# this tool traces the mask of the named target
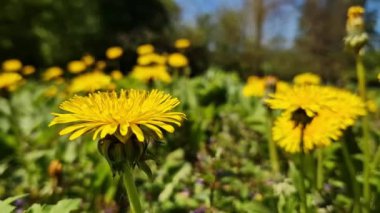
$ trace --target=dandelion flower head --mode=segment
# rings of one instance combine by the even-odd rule
[[[299,85],[319,85],[321,83],[321,79],[320,76],[317,75],[309,72],[305,73],[302,73],[295,76],[293,80],[294,84]]]
[[[21,69],[23,65],[21,61],[17,59],[7,59],[9,60],[5,60],[2,64],[2,67],[3,71],[10,72],[15,72],[21,70]]]
[[[112,79],[117,80],[119,80],[123,78],[123,73],[119,70],[113,70],[110,74],[112,78]]]
[[[106,51],[106,57],[109,59],[115,59],[119,58],[123,55],[123,51],[124,52],[122,48],[118,46],[112,46],[114,47],[109,47]]]
[[[149,54],[140,55],[138,58],[138,64],[144,66],[154,64],[158,64],[162,65],[166,63],[166,57],[162,55],[160,55],[156,53],[147,53]]]
[[[62,76],[63,72],[63,70],[59,67],[53,66],[55,67],[51,67],[45,70],[45,71],[42,75],[42,79],[43,81],[47,81],[58,78],[58,77]]]
[[[363,16],[363,15],[365,11],[365,9],[363,7],[359,6],[352,6],[348,9],[347,14],[348,18],[354,18],[359,16]]]
[[[137,52],[139,55],[143,55],[153,53],[154,51],[155,50],[153,45],[149,44],[144,44],[137,47]]]
[[[174,112],[171,110],[180,103],[178,99],[158,90],[153,90],[149,92],[140,90],[121,90],[118,95],[115,91],[109,92],[99,92],[90,94],[87,96],[76,96],[64,102],[60,105],[60,109],[66,111],[66,113],[52,113],[55,117],[48,126],[59,124],[69,124],[71,125],[61,130],[60,135],[72,134],[68,139],[73,140],[88,132],[93,133],[93,141],[98,138],[102,139],[109,135],[115,135],[121,142],[126,143],[132,135],[136,136],[137,140],[141,142],[148,138],[153,137],[163,138],[163,130],[171,133],[174,132],[174,125],[180,126],[182,121],[185,119],[185,114],[178,112]]]
[[[83,61],[79,60],[76,60],[69,62],[67,66],[67,68],[70,73],[74,73],[75,74],[80,73],[86,70],[86,65]]]
[[[179,49],[183,49],[188,48],[191,44],[191,43],[188,39],[184,38],[182,38],[175,41],[175,47]]]
[[[169,65],[175,68],[177,68],[186,67],[188,64],[188,60],[186,56],[180,53],[173,53],[169,55],[168,60]]]
[[[86,55],[83,55],[81,59],[85,64],[87,66],[91,66],[95,63],[95,59],[92,55],[88,54],[84,54]]]
[[[146,83],[152,80],[155,80],[160,81],[166,83],[170,83],[172,82],[172,78],[168,72],[166,66],[160,65],[156,65],[152,66],[135,66],[132,71],[130,75],[132,76],[130,77],[137,79]]]
[[[111,77],[101,72],[93,72],[89,73],[83,74],[72,79],[72,80],[68,88],[69,93],[74,94],[72,93],[85,92],[93,92],[97,90],[103,89],[107,89],[110,85],[112,80]]]
[[[22,74],[25,75],[30,75],[34,73],[35,73],[36,69],[34,66],[30,65],[27,65],[23,67],[22,70]]]
[[[250,76],[247,81],[246,85],[243,88],[243,95],[246,97],[252,97],[250,96],[259,97],[263,97],[265,94],[265,84],[266,86],[265,79],[263,78],[261,78],[257,76]]]
[[[10,89],[14,86],[19,84],[23,79],[21,75],[17,73],[9,72],[11,73],[1,73],[0,76],[0,89],[4,88],[9,89]]]
[[[286,151],[291,153],[298,152],[307,152],[316,148],[330,145],[332,141],[336,140],[342,135],[342,131],[353,124],[358,117],[366,114],[365,106],[359,97],[344,90],[331,87],[326,87],[311,85],[306,86],[296,86],[286,91],[273,94],[266,101],[269,106],[273,109],[282,109],[283,112],[275,122],[273,129],[273,139]]]

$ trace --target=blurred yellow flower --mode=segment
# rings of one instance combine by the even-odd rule
[[[186,67],[188,64],[188,60],[186,56],[180,53],[174,53],[169,55],[168,60],[169,65],[175,68],[177,68]]]
[[[296,86],[284,92],[280,92],[270,95],[271,98],[266,101],[272,109],[280,109],[284,110],[282,114],[277,119],[274,124],[273,131],[273,138],[278,144],[282,148],[286,151],[291,153],[300,152],[308,152],[316,148],[330,145],[332,141],[336,140],[342,135],[342,131],[354,124],[357,118],[366,114],[365,106],[359,97],[347,91],[335,88],[310,85],[306,86]]]
[[[119,80],[123,78],[123,73],[119,70],[113,70],[110,75],[111,75],[111,77],[115,80]]]
[[[182,38],[175,41],[175,47],[179,49],[183,49],[188,48],[191,44],[191,43],[188,39]]]
[[[276,77],[272,76],[259,77],[257,76],[250,76],[247,80],[246,84],[243,88],[242,92],[245,97],[263,97],[269,94],[276,92],[282,92],[287,90],[291,87],[290,86],[287,82],[281,81],[279,81]]]
[[[143,55],[151,53],[155,52],[154,51],[154,46],[150,44],[144,44],[137,47],[137,52],[139,55]]]
[[[25,75],[30,75],[34,73],[35,73],[36,69],[34,66],[30,65],[27,65],[23,67],[22,70],[22,74]]]
[[[67,66],[67,68],[70,73],[74,73],[75,74],[80,73],[86,70],[86,64],[82,61],[78,60],[74,60],[74,61],[69,62]]]
[[[258,97],[262,97],[266,94],[265,93],[266,82],[264,78],[262,78],[255,76],[250,76],[247,81],[246,85],[243,88],[243,95],[246,97],[252,97],[250,96]]]
[[[85,92],[93,92],[97,90],[105,89],[109,88],[108,87],[111,83],[111,77],[103,73],[99,72],[91,72],[93,73],[89,73],[83,74],[72,79],[72,80],[68,88],[69,93],[74,94],[72,93]]]
[[[118,46],[112,46],[114,47],[109,47],[106,51],[106,56],[107,58],[113,60],[111,59],[116,59],[121,57],[123,53],[124,52],[122,48]]]
[[[84,54],[86,55],[83,55],[81,59],[85,64],[87,67],[92,66],[94,64],[95,60],[95,59],[92,55],[88,54]]]
[[[276,84],[276,92],[285,92],[285,91],[290,89],[292,87],[289,85],[290,84],[284,81],[278,81]]]
[[[130,75],[132,76],[130,77],[137,79],[146,83],[150,81],[151,80],[156,80],[161,81],[165,83],[169,83],[173,80],[172,79],[170,75],[167,71],[167,70],[166,66],[160,65],[157,65],[153,66],[135,66],[132,71]]]
[[[75,96],[69,100],[64,102],[59,107],[68,113],[52,113],[55,117],[49,125],[69,123],[71,125],[60,131],[60,135],[72,134],[68,139],[73,140],[88,132],[93,132],[93,141],[98,138],[102,139],[109,135],[115,135],[122,143],[127,143],[134,134],[139,142],[143,142],[153,134],[159,138],[163,138],[162,130],[172,133],[174,129],[173,125],[180,126],[182,121],[186,118],[184,113],[170,111],[180,103],[178,99],[158,90],[152,90],[151,92],[136,90],[121,90],[119,96],[115,91],[111,92],[101,92],[89,94],[88,96]]]
[[[302,73],[295,76],[293,80],[294,84],[299,85],[319,85],[321,83],[321,79],[320,76],[317,75],[309,72],[305,72],[307,73]]]
[[[365,9],[363,7],[359,6],[352,6],[348,9],[347,14],[348,18],[354,18],[359,16],[363,16],[363,15],[365,11]]]
[[[0,89],[4,88],[10,90],[12,90],[14,86],[16,86],[20,84],[23,80],[22,76],[20,74],[16,73],[0,73]]]
[[[55,67],[50,67],[47,69],[45,71],[42,75],[42,80],[45,81],[49,81],[53,79],[55,79],[59,77],[63,74],[63,70],[59,67],[53,66]]]
[[[140,55],[138,58],[138,64],[144,66],[152,64],[160,64],[162,65],[166,63],[166,58],[165,56],[154,53],[147,53],[149,54]]]
[[[21,70],[21,69],[23,65],[21,61],[17,59],[9,59],[4,61],[3,60],[2,67],[3,71],[10,72],[15,72]]]

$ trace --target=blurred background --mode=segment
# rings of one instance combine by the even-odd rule
[[[25,63],[40,67],[58,65],[62,66],[81,55],[88,53],[102,58],[107,47],[114,45],[122,46],[126,52],[121,60],[122,70],[129,70],[136,62],[136,46],[145,43],[151,43],[158,49],[169,50],[175,38],[186,37],[193,43],[187,54],[191,62],[192,75],[197,75],[211,66],[216,66],[229,71],[237,71],[243,77],[253,74],[260,75],[274,74],[283,79],[289,79],[295,74],[301,72],[316,72],[329,81],[335,82],[352,77],[345,75],[347,67],[352,67],[347,54],[342,51],[345,32],[346,10],[351,5],[363,5],[366,9],[366,26],[371,38],[371,43],[368,50],[367,64],[371,70],[379,70],[375,62],[380,60],[379,50],[380,46],[378,12],[380,1],[376,0],[216,0],[199,0],[84,0],[77,1],[57,0],[2,0],[2,7],[0,11],[0,61],[12,58],[18,58]]]

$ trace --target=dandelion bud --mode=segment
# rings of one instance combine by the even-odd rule
[[[357,54],[359,53],[362,48],[368,41],[368,36],[366,32],[365,31],[364,8],[359,6],[353,6],[349,8],[347,15],[346,31],[347,33],[346,37],[344,39],[345,44],[347,48],[352,50]]]
[[[144,156],[147,144],[143,142],[139,142],[134,136],[130,137],[127,142],[121,142],[117,137],[108,135],[103,139],[99,140],[98,145],[98,150],[102,156],[106,159],[113,173],[113,174],[118,173],[123,171],[125,164],[134,165],[138,164],[141,159],[142,161]]]

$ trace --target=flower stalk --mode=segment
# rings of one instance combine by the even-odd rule
[[[363,178],[364,179],[363,186],[363,196],[365,204],[369,209],[370,201],[370,178],[371,146],[370,142],[369,123],[368,116],[364,116],[362,120],[362,130],[363,134],[362,143],[362,147],[364,155]],[[367,99],[366,90],[366,71],[362,60],[362,56],[359,52],[356,56],[356,69],[357,73],[359,94],[363,101],[365,103]]]
[[[138,192],[134,181],[133,170],[132,166],[128,163],[127,162],[125,168],[124,166],[123,175],[123,182],[128,195],[128,199],[133,212],[136,213],[141,213],[143,212],[139,198]]]
[[[305,159],[304,158],[304,152],[300,152],[302,153],[299,153],[299,162],[300,170],[299,168],[300,185],[299,183],[300,195],[301,205],[300,212],[303,213],[307,213],[307,202],[306,191],[305,182],[305,178],[304,171],[305,173],[304,163]]]
[[[320,149],[316,151],[317,155],[317,179],[316,183],[317,182],[316,186],[317,190],[321,190],[323,186],[324,181],[324,177],[323,160],[323,151],[324,150]]]
[[[356,180],[356,173],[354,165],[352,161],[352,159],[347,147],[347,145],[344,140],[342,143],[341,141],[341,149],[343,154],[344,162],[345,163],[349,173],[352,184],[352,189],[354,194],[353,211],[354,213],[359,212],[361,212],[360,205],[360,195],[358,182]]]

